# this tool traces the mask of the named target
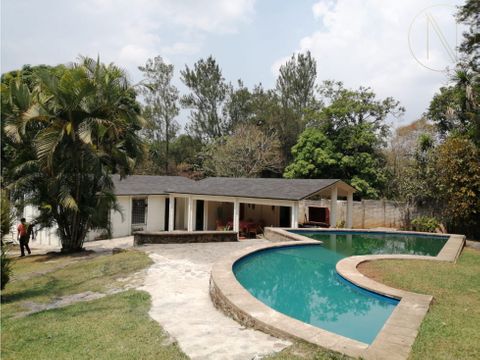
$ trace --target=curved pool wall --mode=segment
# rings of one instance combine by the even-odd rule
[[[284,314],[304,322],[341,335],[369,344],[373,341],[399,301],[378,295],[374,296],[368,293],[360,291],[356,286],[348,282],[340,280],[335,269],[336,263],[343,258],[336,253],[321,246],[315,245],[299,245],[286,248],[279,248],[261,251],[248,256],[236,262],[233,268],[234,273],[238,281],[256,298],[272,308]]]
[[[210,295],[215,306],[245,326],[256,328],[278,337],[302,340],[355,357],[360,356],[367,359],[380,358],[407,359],[421,323],[433,298],[429,295],[423,295],[392,288],[372,280],[360,273],[357,268],[360,263],[382,259],[417,259],[455,262],[465,243],[465,236],[459,235],[432,236],[436,239],[449,239],[437,255],[410,255],[421,250],[417,249],[413,250],[407,246],[396,246],[402,254],[384,254],[376,250],[374,255],[349,256],[352,252],[342,252],[342,240],[337,236],[335,256],[343,257],[336,265],[336,276],[338,283],[349,287],[360,294],[370,296],[386,302],[396,299],[400,301],[372,343],[368,344],[304,322],[276,310],[256,298],[240,284],[234,273],[234,267],[237,271],[240,265],[255,254],[267,253],[272,249],[298,248],[298,245],[314,245],[321,248],[321,242],[303,235],[320,232],[324,237],[329,230],[314,231],[305,229],[295,229],[293,234],[292,229],[266,228],[264,236],[272,242],[252,246],[233,253],[213,265],[210,281]],[[357,231],[342,230],[336,231],[334,235],[375,234],[382,236],[390,233],[368,230]],[[428,234],[420,233],[392,232],[396,235],[420,235],[426,237],[432,237]],[[345,241],[350,241],[346,236]]]
[[[439,236],[423,236],[404,234],[395,235],[384,233],[340,232],[336,231],[322,232],[308,231],[301,234],[322,242],[322,246],[304,245],[293,247],[264,250],[245,257],[234,264],[233,271],[238,281],[256,298],[277,311],[307,323],[365,343],[371,344],[395,308],[399,301],[361,289],[339,276],[336,271],[336,263],[347,256],[373,254],[411,254],[436,256],[449,237]]]

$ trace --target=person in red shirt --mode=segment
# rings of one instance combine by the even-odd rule
[[[25,249],[27,250],[28,254],[31,254],[31,251],[28,245],[29,239],[29,234],[28,230],[29,224],[27,223],[25,218],[21,218],[21,223],[18,225],[17,230],[17,240],[19,240],[21,253],[21,257],[25,256]]]

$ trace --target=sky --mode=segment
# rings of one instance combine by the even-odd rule
[[[224,77],[232,83],[241,78],[249,88],[261,82],[267,88],[274,87],[279,67],[295,53],[310,51],[317,61],[318,81],[333,80],[342,81],[347,87],[370,86],[380,98],[391,96],[400,101],[407,111],[402,118],[389,120],[394,127],[409,123],[419,118],[426,109],[433,95],[448,80],[444,69],[452,67],[455,61],[455,47],[461,40],[461,27],[455,23],[454,14],[457,6],[464,2],[456,0],[269,0],[5,0],[1,0],[1,73],[16,69],[25,64],[55,64],[72,62],[80,55],[98,57],[104,62],[114,62],[127,71],[133,84],[142,80],[138,69],[148,58],[159,55],[175,66],[175,83],[183,93],[186,89],[179,80],[180,70],[193,65],[198,59],[213,55],[221,66]],[[179,120],[183,126],[188,119],[184,111]]]

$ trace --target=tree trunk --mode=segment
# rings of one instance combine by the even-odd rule
[[[71,253],[83,251],[83,246],[87,231],[84,219],[81,219],[79,214],[72,214],[65,219],[66,220],[58,223],[58,229],[62,246],[61,251],[63,253]]]

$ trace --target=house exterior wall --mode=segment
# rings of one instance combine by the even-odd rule
[[[262,205],[254,204],[249,204],[245,203],[245,214],[243,220],[252,220],[256,222],[262,221],[265,226],[271,226],[275,227],[279,226],[280,220],[280,210],[279,206]]]
[[[164,196],[152,195],[148,197],[148,203],[147,222],[147,226],[146,231],[160,231],[165,230],[165,201],[166,197]]]
[[[121,237],[130,235],[131,231],[131,196],[117,196],[117,202],[122,212],[111,211],[112,237]],[[121,218],[123,213],[123,219]]]

